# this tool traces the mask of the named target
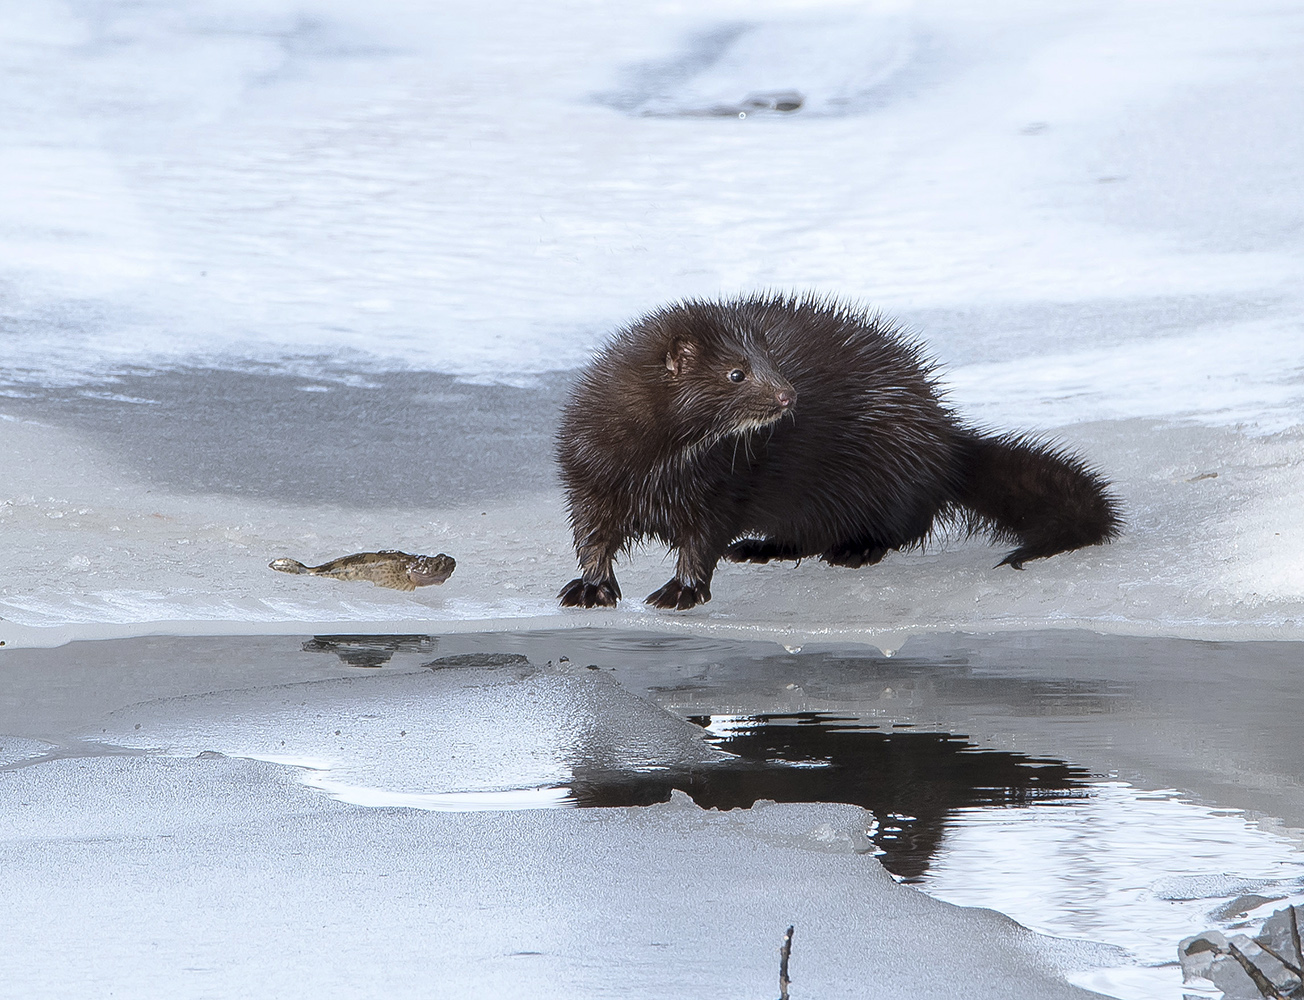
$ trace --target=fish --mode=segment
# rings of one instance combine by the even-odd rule
[[[411,554],[395,550],[382,550],[347,555],[313,567],[289,558],[278,558],[269,563],[269,568],[285,573],[324,576],[339,580],[354,580],[369,581],[378,586],[409,592],[421,586],[442,584],[452,573],[456,565],[454,558],[443,553],[433,556]]]

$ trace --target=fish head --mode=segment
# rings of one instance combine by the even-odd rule
[[[452,574],[456,564],[452,557],[442,553],[435,556],[417,556],[408,563],[407,578],[415,587],[441,584]]]

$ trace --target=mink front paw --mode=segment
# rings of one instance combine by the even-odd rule
[[[621,595],[620,589],[614,577],[595,583],[587,583],[581,578],[575,579],[562,588],[558,596],[561,605],[567,607],[615,607]]]
[[[709,586],[704,583],[693,586],[683,584],[677,579],[673,579],[645,599],[646,603],[662,609],[679,610],[687,610],[699,604],[708,602],[711,598]]]

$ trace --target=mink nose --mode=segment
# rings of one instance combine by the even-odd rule
[[[776,400],[781,408],[786,409],[790,408],[796,402],[796,391],[790,388],[778,390],[775,395]]]

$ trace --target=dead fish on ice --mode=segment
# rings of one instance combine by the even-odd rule
[[[347,555],[314,567],[310,567],[290,558],[278,558],[268,564],[271,569],[288,573],[324,576],[339,580],[358,580],[369,581],[379,586],[410,592],[418,587],[443,583],[452,573],[456,564],[452,557],[442,553],[434,556],[408,554],[397,550],[378,551]]]

